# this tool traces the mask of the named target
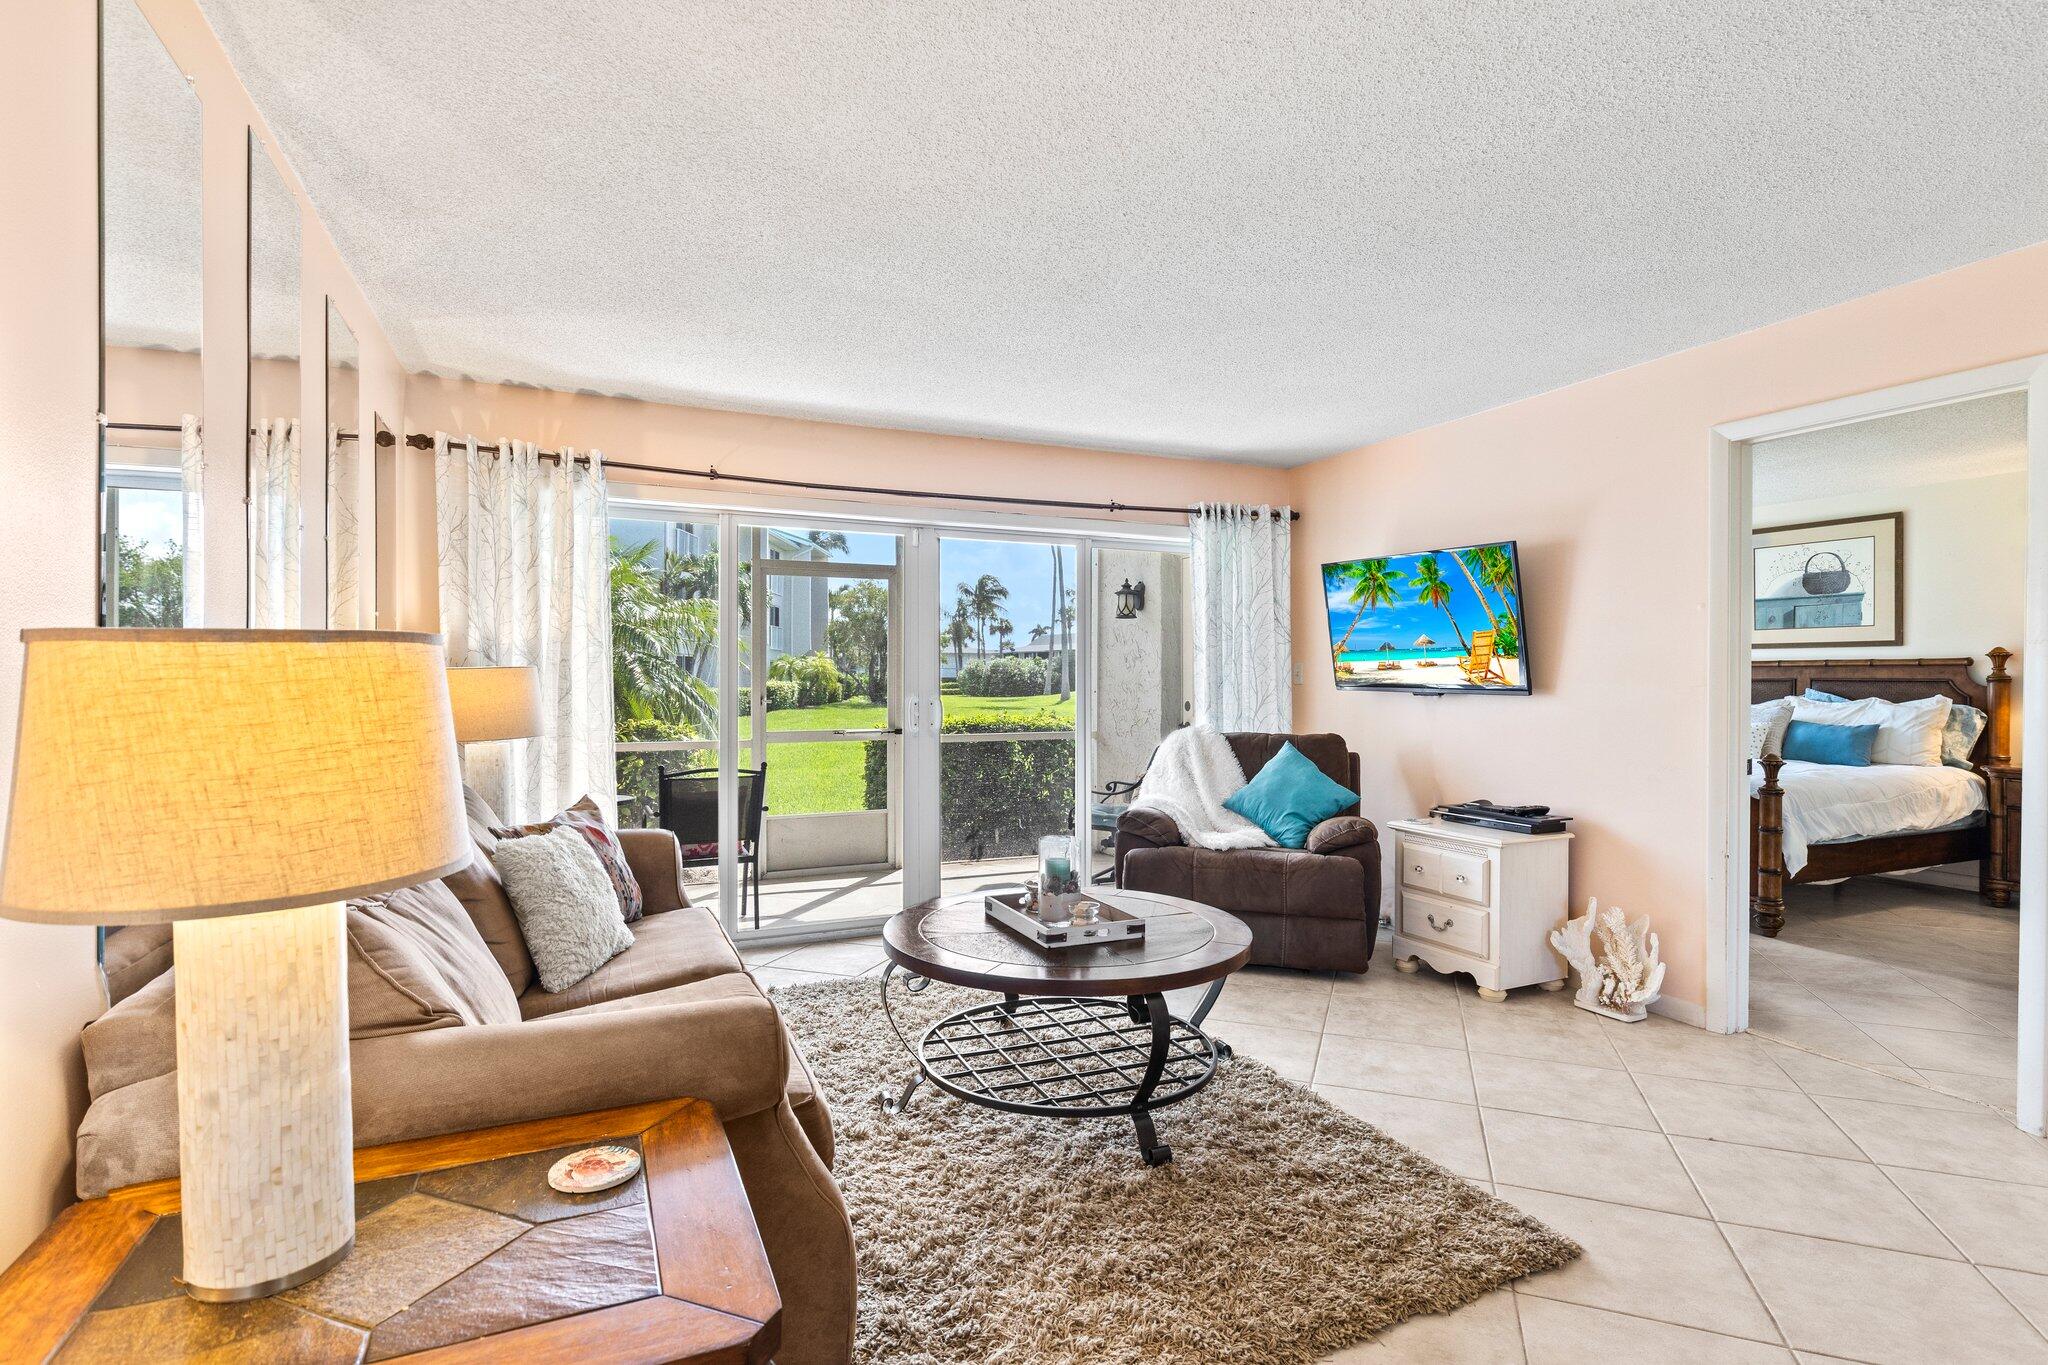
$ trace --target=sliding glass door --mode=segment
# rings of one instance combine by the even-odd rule
[[[738,532],[747,563],[739,591],[739,646],[744,684],[738,698],[741,924],[749,932],[825,932],[874,923],[903,907],[901,678],[900,535],[890,532],[742,523]]]
[[[867,932],[907,904],[1014,882],[1031,873],[1040,837],[1078,834],[1083,874],[1106,875],[1111,800],[1090,793],[1116,779],[1135,782],[1159,737],[1185,721],[1187,676],[1184,553],[1147,542],[878,521],[841,521],[618,501],[611,518],[615,693],[621,824],[669,827],[682,843],[691,902],[714,907],[739,938],[783,939]]]
[[[1078,735],[1081,692],[1077,572],[1080,559],[1075,542],[941,535],[938,550],[938,641],[942,651],[937,729],[940,882],[946,894],[1012,883],[1033,872],[1040,837],[1075,834],[1079,813]]]

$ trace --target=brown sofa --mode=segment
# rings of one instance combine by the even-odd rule
[[[1118,886],[1181,896],[1230,912],[1248,925],[1253,935],[1252,964],[1319,970],[1366,972],[1377,932],[1381,886],[1380,849],[1374,825],[1360,818],[1357,805],[1315,826],[1304,849],[1269,848],[1217,851],[1188,846],[1175,822],[1157,812],[1127,807],[1118,817],[1115,834],[1115,873]],[[1225,735],[1249,780],[1289,741],[1327,776],[1355,793],[1359,790],[1359,761],[1337,734],[1232,733]]]
[[[713,1104],[724,1123],[784,1300],[781,1365],[849,1361],[855,1312],[854,1252],[850,1223],[831,1174],[834,1134],[827,1106],[774,1005],[751,978],[715,917],[686,903],[677,843],[665,830],[620,830],[629,863],[647,899],[634,946],[567,991],[543,992],[487,853],[496,819],[473,802],[471,822],[479,853],[470,870],[415,892],[388,917],[400,931],[378,939],[380,925],[351,915],[349,953],[355,1141],[364,1146],[682,1096],[697,1096]],[[142,985],[87,1028],[83,1037],[91,1102],[78,1134],[78,1188],[82,1198],[177,1173],[173,969]],[[437,953],[433,934],[460,925],[463,909],[513,992],[518,1017],[471,1023],[467,1001],[505,997],[501,984],[475,981],[480,955],[465,934],[470,980],[433,999],[432,971],[463,953]]]

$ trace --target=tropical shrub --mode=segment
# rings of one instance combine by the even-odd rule
[[[619,825],[635,828],[654,824],[658,811],[658,774],[662,766],[674,770],[705,766],[712,762],[711,750],[648,751],[621,751],[616,755],[618,793],[629,800],[620,807]],[[650,717],[620,717],[617,722],[617,737],[620,742],[656,742],[698,738],[689,725]]]
[[[766,709],[770,711],[790,709],[799,705],[800,685],[796,679],[770,677],[764,685]]]
[[[1001,655],[968,663],[958,673],[958,691],[964,695],[1002,697],[1038,695],[1045,690],[1045,666],[1041,660],[1013,655]]]
[[[996,717],[946,717],[941,734],[1029,731],[1062,732],[1065,737],[941,744],[942,859],[947,861],[1031,855],[1044,834],[1072,831],[1074,811],[1075,753],[1071,720],[1046,712]],[[865,757],[865,806],[875,810],[887,805],[887,744],[870,740]]]
[[[849,691],[848,680],[831,659],[822,652],[814,651],[808,654],[784,656],[771,661],[769,668],[770,687],[777,680],[789,680],[796,684],[798,691],[795,703],[771,703],[771,710],[786,705],[812,707],[833,704],[843,699]]]

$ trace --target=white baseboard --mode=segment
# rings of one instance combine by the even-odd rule
[[[1648,1011],[1697,1028],[1705,1029],[1705,1011],[1703,1005],[1666,996],[1661,996],[1648,1006]]]

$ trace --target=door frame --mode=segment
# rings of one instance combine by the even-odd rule
[[[1751,446],[1756,442],[2022,390],[2029,394],[2027,569],[2023,657],[2048,656],[2048,355],[2038,355],[1716,425],[1709,432],[1708,684],[1707,689],[1708,802],[1707,975],[1703,1025],[1714,1032],[1742,1032],[1749,1027],[1749,793],[1741,773],[1739,737],[1748,734],[1753,583],[1750,548]],[[2048,897],[2048,801],[2022,805],[2017,1124],[2040,1136],[2048,1121]],[[2041,685],[2024,689],[2021,764],[2048,773],[2048,670]]]

